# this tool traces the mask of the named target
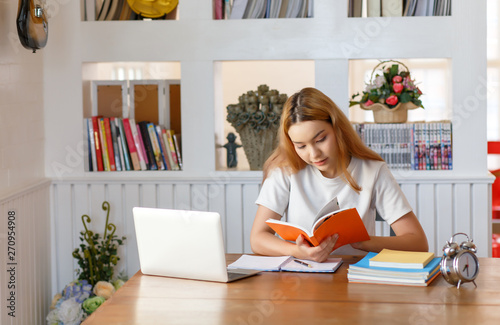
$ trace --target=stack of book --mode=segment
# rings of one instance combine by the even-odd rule
[[[386,162],[390,168],[399,169],[424,170],[450,170],[453,168],[452,157],[452,124],[448,121],[440,122],[418,123],[386,124],[362,123],[360,124],[354,123],[353,126],[365,144],[380,155]]]
[[[428,252],[418,252],[398,251],[385,249],[378,253],[369,252],[363,259],[356,263],[349,266],[348,271],[348,282],[353,283],[390,284],[395,285],[418,286],[428,286],[440,273],[440,258],[434,256],[434,253]]]
[[[118,171],[141,170],[182,170],[181,151],[179,145],[178,137],[173,130],[166,129],[158,125],[144,121],[136,124],[134,119],[122,118],[93,116],[85,119],[87,150],[86,171]]]

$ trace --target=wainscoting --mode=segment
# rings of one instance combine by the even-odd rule
[[[1,303],[0,324],[46,324],[45,318],[49,310],[52,297],[51,276],[51,248],[50,241],[51,237],[50,200],[50,181],[46,180],[28,187],[7,197],[0,199],[0,248],[1,271],[0,276],[0,299]],[[8,315],[14,311],[15,317]]]
[[[81,215],[88,214],[92,219],[90,229],[103,234],[106,214],[101,206],[104,199],[112,205],[109,220],[117,226],[116,235],[127,237],[126,244],[120,248],[119,254],[121,258],[117,270],[132,276],[139,268],[132,214],[132,207],[137,206],[215,211],[222,215],[227,253],[250,253],[249,235],[256,210],[255,200],[260,189],[260,178],[250,178],[222,177],[218,179],[213,178],[190,180],[101,180],[78,179],[74,180],[53,181],[53,209],[54,225],[53,234],[55,257],[53,276],[53,290],[60,290],[75,277],[76,262],[70,253],[80,244],[79,232],[83,230]],[[430,250],[441,256],[442,247],[454,232],[464,232],[471,235],[478,247],[480,256],[491,256],[491,179],[444,179],[440,176],[439,179],[415,180],[408,178],[398,180],[421,222],[428,237]],[[383,222],[378,222],[376,235],[389,235],[389,227]]]

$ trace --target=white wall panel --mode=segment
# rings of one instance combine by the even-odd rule
[[[0,231],[0,260],[3,270],[0,274],[0,299],[2,303],[0,307],[0,324],[44,324],[52,297],[51,278],[51,251],[50,240],[51,236],[50,217],[50,182],[44,181],[0,200],[0,212],[1,216]],[[15,211],[14,225],[9,228],[8,221],[9,211]],[[13,304],[14,310],[6,308],[11,305],[8,300],[11,296],[10,291],[14,291],[15,302]],[[11,267],[15,268],[13,273],[7,272]],[[8,312],[14,312],[15,317],[9,316]],[[16,255],[8,254],[9,250]]]
[[[251,253],[250,240],[250,233],[257,207],[254,203],[260,188],[260,180],[244,178],[240,180],[212,177],[205,180],[161,181],[155,182],[149,180],[143,183],[136,181],[111,181],[107,184],[101,180],[92,181],[84,180],[57,182],[53,183],[55,231],[57,245],[56,252],[56,274],[58,290],[73,278],[74,266],[71,255],[72,247],[79,243],[78,234],[84,228],[81,224],[81,215],[88,211],[92,212],[92,230],[102,232],[106,215],[100,206],[105,198],[111,205],[110,221],[118,225],[116,235],[128,237],[120,252],[121,260],[115,272],[123,271],[130,276],[137,272],[139,265],[132,214],[132,207],[139,206],[216,211],[221,214],[227,253]],[[442,247],[452,234],[459,231],[471,234],[479,249],[479,256],[491,256],[491,228],[488,192],[488,183],[482,180],[477,183],[461,180],[457,182],[427,181],[421,183],[403,180],[400,185],[417,215],[428,237],[430,250],[441,256]],[[377,222],[376,235],[390,236],[390,227],[384,222]]]

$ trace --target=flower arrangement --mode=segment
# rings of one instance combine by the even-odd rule
[[[110,297],[117,290],[124,284],[124,279],[117,279],[112,283],[105,281],[99,281],[94,287],[85,280],[76,280],[66,285],[62,292],[55,295],[50,306],[50,311],[46,318],[48,325],[78,325],[84,320]]]
[[[89,315],[108,299],[124,284],[127,277],[121,274],[114,278],[114,267],[120,259],[117,254],[118,247],[124,243],[125,237],[119,238],[114,234],[116,230],[116,226],[109,222],[109,217],[110,207],[108,202],[104,201],[101,208],[107,212],[105,228],[103,237],[101,238],[100,234],[95,234],[87,228],[87,223],[91,222],[90,216],[86,215],[81,216],[85,231],[80,232],[81,247],[75,249],[72,254],[74,258],[78,260],[78,264],[81,269],[77,271],[78,279],[65,286],[61,293],[56,294],[53,299],[50,311],[46,318],[48,325],[78,325]]]
[[[418,107],[425,108],[419,98],[422,94],[421,90],[416,85],[415,80],[412,79],[408,68],[400,61],[382,61],[373,69],[370,83],[366,85],[359,101],[353,100],[360,95],[359,93],[353,94],[349,106],[360,105],[363,109],[368,109],[375,103],[385,104],[389,109],[393,109],[399,104],[411,103]],[[374,79],[373,74],[380,65],[392,62],[390,67],[382,66],[382,74],[376,74]],[[400,72],[400,65],[406,69]]]
[[[252,170],[261,170],[263,164],[271,152],[277,146],[277,131],[279,127],[280,119],[283,105],[289,97],[285,94],[280,94],[278,90],[274,89],[270,90],[268,86],[264,84],[258,86],[256,91],[252,90],[246,92],[239,96],[237,104],[231,104],[227,106],[227,120],[235,129],[240,134],[240,138],[246,155]]]

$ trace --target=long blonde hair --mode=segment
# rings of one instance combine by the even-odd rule
[[[345,115],[339,108],[330,98],[320,91],[314,88],[304,88],[290,97],[284,105],[278,132],[279,142],[278,146],[266,161],[263,168],[264,172],[264,181],[274,168],[283,168],[287,167],[292,173],[296,173],[308,165],[298,155],[290,138],[288,132],[291,126],[296,123],[306,121],[320,120],[329,122],[333,127],[337,144],[337,169],[352,189],[359,193],[361,188],[352,177],[347,168],[350,157],[356,157],[362,159],[366,159],[384,161],[380,156],[364,144]]]

